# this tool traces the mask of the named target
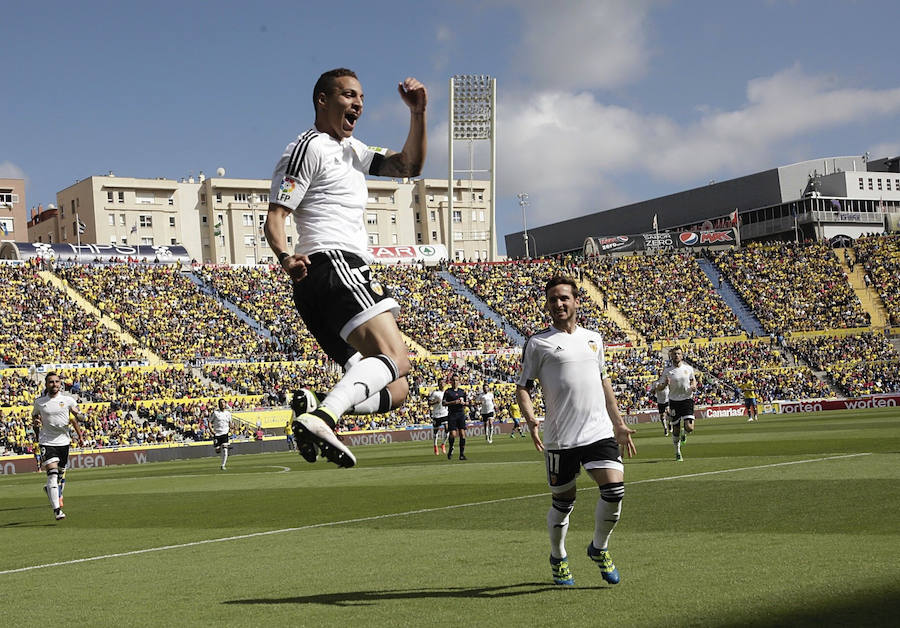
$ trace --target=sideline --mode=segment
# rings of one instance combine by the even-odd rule
[[[42,569],[156,552],[199,546],[209,544],[240,540],[320,528],[374,521],[393,518],[451,510],[455,509],[504,503],[540,497],[548,497],[548,492],[529,495],[488,500],[431,508],[414,510],[313,524],[303,526],[279,529],[184,543],[102,555],[0,571],[0,576]],[[871,452],[866,452],[794,461],[744,467],[633,481],[629,485],[667,481],[736,472],[851,458],[871,455]],[[586,487],[578,490],[596,490],[596,487]]]

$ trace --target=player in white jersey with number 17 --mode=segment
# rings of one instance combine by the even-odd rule
[[[625,489],[622,450],[630,457],[637,453],[631,435],[635,432],[626,425],[618,409],[611,381],[606,372],[602,335],[577,325],[579,300],[577,283],[569,277],[557,276],[550,279],[545,286],[546,304],[553,326],[530,337],[523,351],[521,370],[517,383],[516,398],[526,420],[536,448],[544,453],[552,501],[547,517],[551,548],[550,560],[554,583],[560,585],[574,585],[565,547],[565,539],[576,496],[576,480],[582,466],[599,487],[600,494],[595,509],[595,527],[592,541],[587,547],[587,554],[599,567],[603,579],[610,584],[619,583],[619,573],[608,552],[608,540],[619,518]],[[544,437],[540,437],[531,395],[535,379],[540,381],[545,406]]]

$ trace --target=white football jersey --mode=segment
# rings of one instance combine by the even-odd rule
[[[213,410],[211,423],[214,436],[221,436],[229,433],[232,416],[229,410]]]
[[[694,376],[694,368],[682,360],[679,366],[668,365],[663,372],[662,379],[667,380],[669,384],[669,399],[675,401],[682,401],[692,398],[693,392],[690,387],[691,380]]]
[[[439,389],[435,389],[429,396],[429,402],[431,410],[431,414],[432,418],[443,418],[448,416],[449,412],[448,408],[443,403],[443,391]]]
[[[602,337],[599,333],[577,326],[571,335],[551,327],[528,338],[523,352],[521,370],[517,383],[527,388],[530,380],[540,380],[546,414],[543,428],[543,439],[546,449],[569,449],[614,436],[613,426],[606,407],[606,400],[602,382],[606,375]]]
[[[354,253],[370,263],[374,260],[368,251],[368,239],[364,217],[368,195],[365,178],[376,155],[386,155],[387,149],[369,147],[364,143],[352,137],[339,141],[325,133],[310,129],[288,145],[274,170],[270,191],[270,201],[291,210],[298,235],[294,253],[307,255],[326,250],[342,250]]]
[[[493,392],[484,392],[479,395],[477,399],[480,403],[480,414],[486,415],[495,412],[494,397]]]
[[[35,399],[32,415],[40,416],[39,445],[65,446],[71,444],[71,438],[69,434],[70,410],[78,411],[77,401],[72,397],[61,392],[51,397],[45,394]]]

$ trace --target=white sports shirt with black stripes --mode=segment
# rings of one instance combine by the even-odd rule
[[[59,391],[56,395],[52,396],[45,394],[35,398],[32,415],[40,417],[41,422],[39,440],[39,445],[63,446],[71,444],[71,438],[69,434],[70,410],[78,411],[77,401],[72,397]]]
[[[374,161],[386,155],[388,149],[371,147],[353,137],[337,140],[328,134],[310,128],[287,146],[274,171],[269,200],[292,211],[298,235],[294,253],[307,255],[326,250],[341,250],[355,253],[368,262],[374,261],[368,251],[368,239],[365,227],[364,215],[368,194],[365,177]]]
[[[601,334],[578,326],[570,334],[551,327],[529,337],[523,351],[521,369],[517,384],[528,388],[530,380],[540,380],[546,414],[543,429],[543,442],[547,450],[569,449],[614,436],[613,426],[607,410],[602,380],[607,377]]]

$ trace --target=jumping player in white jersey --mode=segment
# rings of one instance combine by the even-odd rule
[[[79,422],[83,417],[74,398],[61,392],[61,381],[58,373],[50,372],[45,376],[45,393],[35,399],[32,415],[33,429],[40,446],[41,464],[47,475],[45,489],[51,504],[56,520],[63,520],[66,516],[61,507],[59,489],[59,475],[64,472],[67,465],[71,440],[69,433],[70,423],[75,430],[80,447],[84,446],[83,434]]]
[[[658,392],[668,387],[669,393],[669,404],[668,409],[670,426],[675,453],[675,460],[679,462],[683,460],[681,446],[688,434],[694,431],[694,407],[693,394],[697,388],[697,382],[694,370],[690,365],[683,361],[683,351],[681,347],[675,346],[669,350],[670,364],[665,367],[656,388]]]
[[[622,450],[630,457],[637,453],[631,435],[635,431],[627,427],[617,407],[611,380],[606,372],[601,334],[576,325],[579,302],[577,284],[570,277],[554,276],[545,286],[546,307],[551,316],[552,327],[530,336],[523,351],[521,370],[517,381],[516,398],[528,425],[536,449],[544,452],[552,502],[547,518],[551,549],[550,560],[554,584],[575,585],[564,546],[570,517],[576,498],[576,479],[582,466],[599,487],[600,494],[595,511],[595,527],[592,541],[587,547],[588,556],[599,566],[602,578],[609,584],[618,584],[620,577],[608,551],[609,538],[620,516],[625,487]],[[540,436],[531,397],[534,380],[540,380],[545,406],[544,437]]]
[[[398,84],[398,93],[410,112],[410,128],[401,152],[369,146],[352,136],[363,109],[364,94],[360,82],[352,71],[341,67],[322,74],[313,89],[315,124],[287,146],[274,171],[265,230],[267,240],[283,269],[293,281],[294,302],[306,326],[329,357],[344,367],[344,376],[315,409],[296,416],[293,425],[299,449],[307,461],[315,462],[317,450],[340,467],[353,467],[357,460],[333,431],[344,412],[377,413],[400,407],[408,395],[409,353],[396,322],[399,305],[371,275],[364,215],[368,196],[365,176],[412,177],[420,175],[427,151],[426,124],[427,89],[411,76]],[[297,227],[297,242],[293,252],[288,250],[284,223],[291,214]]]
[[[221,470],[226,470],[226,464],[230,450],[229,436],[232,426],[232,413],[228,410],[224,399],[219,399],[217,409],[213,411],[211,418],[211,427],[214,438],[214,449],[217,454],[221,454]]]

